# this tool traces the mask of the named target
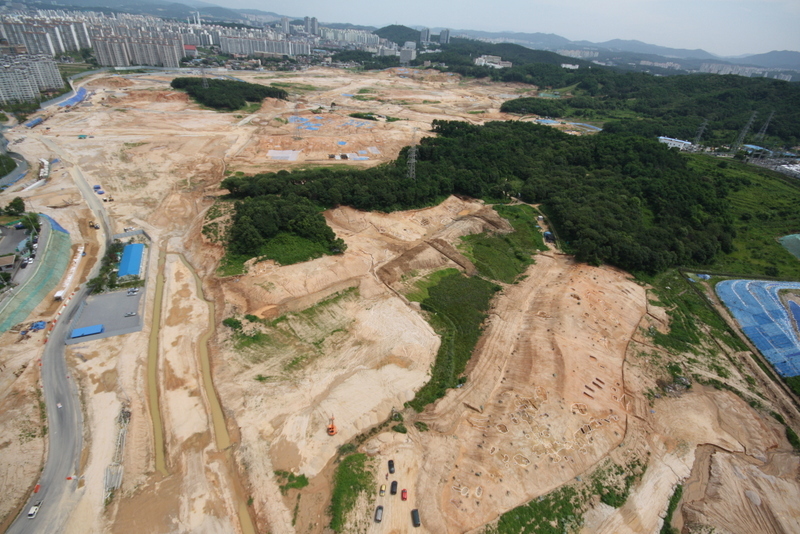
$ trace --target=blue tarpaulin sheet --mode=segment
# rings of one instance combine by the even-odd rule
[[[788,302],[788,308],[782,303],[779,293],[784,290],[800,290],[800,282],[781,282],[746,280],[726,280],[716,285],[716,292],[730,310],[743,331],[782,376],[800,376],[800,341],[796,322],[800,317],[800,306],[793,302]]]
[[[101,323],[97,325],[95,325],[79,328],[74,329],[70,337],[73,339],[86,336],[98,334],[104,332],[104,327]]]

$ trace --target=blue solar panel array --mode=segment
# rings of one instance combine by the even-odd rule
[[[778,295],[781,290],[791,289],[800,291],[800,282],[780,282],[745,280],[726,280],[716,285],[716,292],[732,313],[743,331],[782,376],[791,377],[800,375],[800,340],[798,336],[797,323],[793,322],[786,307],[782,304]],[[800,307],[793,303],[789,303],[796,322],[800,317]]]

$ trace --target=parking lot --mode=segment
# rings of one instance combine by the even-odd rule
[[[78,313],[69,330],[100,324],[104,325],[104,332],[99,334],[66,340],[67,345],[140,331],[142,327],[142,312],[140,304],[143,300],[145,288],[140,288],[139,292],[134,295],[129,296],[125,289],[89,297]],[[136,316],[125,316],[132,312],[136,312]]]

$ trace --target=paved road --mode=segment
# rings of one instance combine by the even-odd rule
[[[31,496],[22,513],[8,530],[8,534],[29,533],[54,533],[62,531],[64,524],[83,490],[78,490],[76,477],[78,473],[82,441],[82,422],[81,408],[75,384],[69,373],[64,356],[64,340],[69,330],[68,321],[61,320],[57,323],[46,346],[42,360],[42,377],[47,413],[49,444],[47,463],[38,482],[41,486],[40,492]],[[37,517],[31,520],[27,519],[27,512],[34,503],[42,500],[42,506]],[[67,313],[74,313],[77,303],[86,296],[83,288],[71,302]],[[63,408],[56,407],[59,402]],[[73,476],[73,480],[66,479]]]
[[[71,321],[79,305],[87,296],[88,292],[84,285],[74,296],[51,333],[42,358],[42,380],[47,413],[49,443],[47,460],[39,482],[41,489],[37,494],[32,494],[22,512],[8,530],[8,534],[34,534],[62,532],[68,518],[84,490],[78,488],[78,482],[75,477],[79,474],[83,426],[82,413],[77,388],[69,374],[64,356],[65,340],[71,329]],[[110,222],[101,201],[91,188],[77,165],[73,165],[71,171],[76,184],[85,200],[97,219],[102,221],[106,239],[110,236]],[[41,141],[66,161],[65,155],[53,141],[40,137]],[[33,504],[42,500],[42,505],[35,519],[27,519],[27,512]],[[101,261],[97,261],[88,278],[96,277]],[[101,248],[100,254],[105,254],[105,247]],[[56,407],[59,402],[63,408]]]

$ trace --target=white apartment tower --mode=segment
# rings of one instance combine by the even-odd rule
[[[46,55],[16,55],[0,57],[0,102],[4,103],[13,102],[31,101],[40,98],[42,91],[54,90],[62,88],[64,83],[54,60]]]

